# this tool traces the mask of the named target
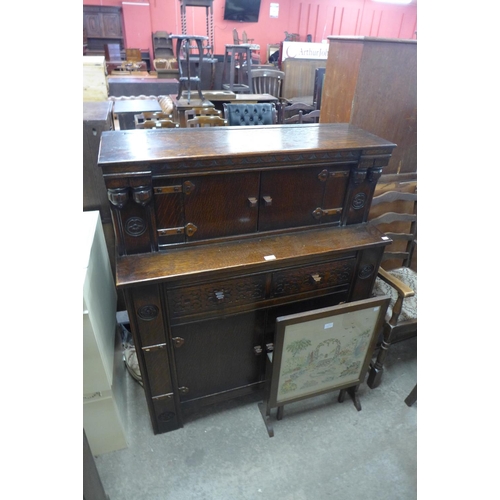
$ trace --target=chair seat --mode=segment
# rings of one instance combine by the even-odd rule
[[[402,310],[399,317],[398,322],[413,320],[417,320],[417,274],[412,269],[406,267],[396,268],[387,272],[401,281],[416,292],[414,296],[406,298],[403,302]],[[377,276],[373,291],[374,295],[388,295],[391,297],[391,301],[387,311],[386,319],[390,319],[392,315],[392,309],[398,297],[397,291],[387,283],[378,277]]]

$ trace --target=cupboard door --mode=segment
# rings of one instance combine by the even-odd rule
[[[174,351],[181,401],[187,401],[233,389],[241,388],[259,381],[263,374],[263,364],[264,356],[257,356],[254,348],[259,344],[260,335],[258,332],[262,313],[252,312],[235,316],[177,326],[172,328],[172,336],[176,347]]]
[[[84,24],[87,36],[88,37],[102,37],[103,33],[102,23],[101,22],[102,18],[100,13],[97,12],[93,13],[84,13]]]
[[[186,236],[186,241],[194,241],[256,232],[257,228],[259,173],[239,173],[230,175],[224,175],[200,176],[187,179],[191,186],[190,193],[184,195],[185,216],[186,224],[191,223],[196,227],[196,231]]]
[[[119,13],[102,13],[102,22],[103,36],[107,38],[119,38],[122,36],[121,17]]]
[[[259,217],[259,231],[275,230],[293,227],[306,226],[320,224],[313,214],[316,209],[321,206],[323,198],[324,184],[320,177],[323,167],[308,167],[295,169],[266,172],[262,172],[261,183]]]

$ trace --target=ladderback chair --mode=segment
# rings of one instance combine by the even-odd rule
[[[274,103],[256,103],[252,104],[236,103],[224,103],[224,117],[230,126],[272,125],[277,123],[277,113]]]
[[[320,115],[320,111],[321,110],[317,109],[306,113],[302,112],[299,112],[300,116],[300,120],[299,123],[318,123],[319,121]]]
[[[179,128],[179,124],[171,120],[167,119],[162,119],[158,120],[147,120],[135,126],[138,129],[147,129],[168,128]]]
[[[277,98],[281,98],[281,92],[285,74],[283,71],[272,69],[266,69],[260,68],[258,69],[251,69],[252,85],[252,92],[255,94],[269,94]]]
[[[242,41],[239,37],[238,31],[234,28],[233,29],[233,44],[237,45],[241,43],[242,43]]]
[[[130,70],[128,71],[145,70],[146,68],[146,63],[142,59],[142,55],[140,49],[132,48],[126,48],[125,51],[125,59],[126,59],[124,63],[125,69]]]
[[[325,67],[315,68],[315,78],[313,96],[313,103],[316,109],[321,109],[322,88],[323,89],[324,80],[326,69]]]
[[[134,115],[134,122],[135,128],[145,128],[139,126],[146,121],[155,121],[164,119],[168,120],[172,120],[173,118],[172,114],[167,113],[163,112],[142,112]]]
[[[228,121],[221,117],[216,115],[199,115],[186,121],[186,125],[188,128],[197,127],[209,127],[226,126]]]
[[[417,195],[415,186],[414,192],[388,191],[374,197],[371,205],[370,218],[373,211],[377,214],[374,218],[369,219],[369,224],[376,226],[392,240],[391,244],[386,247],[373,291],[373,295],[391,295],[391,301],[382,333],[383,337],[376,359],[371,365],[367,381],[369,387],[374,388],[380,385],[384,368],[384,363],[391,344],[417,336],[417,277],[416,266],[413,262],[413,258],[417,240]],[[388,206],[388,212],[383,211],[384,206]]]
[[[298,102],[287,105],[287,103],[283,102],[281,104],[281,112],[282,116],[281,123],[287,124],[294,123],[302,123],[302,118],[305,113],[310,112],[315,110],[314,106],[306,103]]]
[[[172,115],[160,112],[144,112],[134,116],[134,124],[136,129],[166,128],[178,128],[179,124],[174,121]]]
[[[246,43],[252,44],[254,40],[255,39],[249,39],[246,33],[246,31],[243,31],[242,34],[242,43],[244,44],[248,44]]]
[[[197,116],[217,116],[221,117],[222,113],[221,111],[213,107],[194,107],[185,111],[185,121],[190,120]]]
[[[121,54],[120,43],[105,43],[104,46],[104,52],[106,64],[107,73],[111,74],[113,70],[122,70],[124,61],[122,59]]]

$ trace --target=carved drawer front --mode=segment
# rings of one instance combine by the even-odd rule
[[[327,288],[343,286],[348,286],[350,282],[355,268],[356,258],[351,258],[332,262],[285,270],[273,273],[272,296],[277,297],[292,295]]]
[[[202,315],[207,313],[221,311],[225,310],[229,307],[234,307],[252,303],[265,299],[265,274],[260,275],[246,276],[217,282],[207,283],[189,287],[174,289],[168,291],[168,300],[171,318],[174,320],[180,318],[193,315]]]

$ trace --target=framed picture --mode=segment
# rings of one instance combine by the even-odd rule
[[[290,403],[331,391],[348,389],[355,392],[360,383],[364,381],[375,345],[383,323],[390,300],[390,296],[383,296],[277,318],[276,323],[274,350],[268,361],[268,380],[266,408],[261,407],[264,418],[269,416],[271,408],[279,407],[278,419],[281,419],[280,412],[284,404]]]

